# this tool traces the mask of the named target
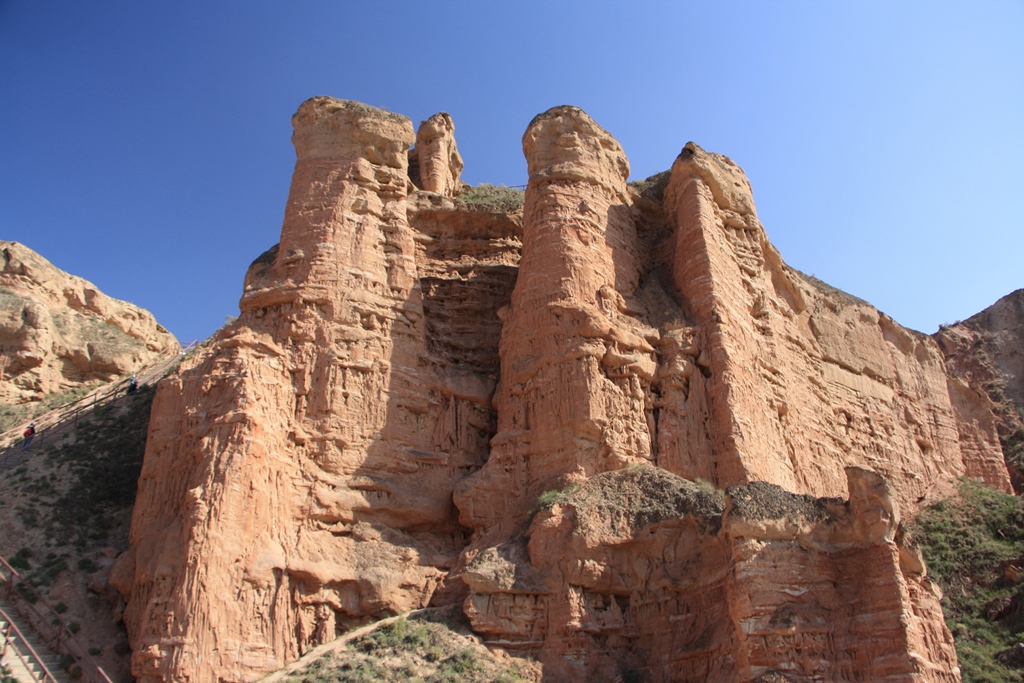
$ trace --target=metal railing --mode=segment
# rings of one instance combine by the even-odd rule
[[[5,560],[0,556],[0,578],[5,587],[5,596],[28,621],[32,627],[54,651],[71,657],[82,670],[83,678],[87,683],[114,683],[88,652],[78,641],[61,614],[44,598]]]
[[[106,385],[82,397],[47,411],[31,420],[36,424],[36,433],[33,439],[33,444],[43,444],[57,432],[69,424],[76,424],[85,414],[125,396],[131,378],[124,378],[114,383]],[[149,384],[163,377],[191,351],[198,348],[198,340],[191,343],[179,352],[164,358],[140,371],[136,376],[140,385]],[[20,444],[21,431],[25,428],[20,425],[0,434],[0,444],[7,444],[0,452],[0,470],[6,469],[21,453]]]
[[[42,671],[42,683],[59,683],[47,666],[42,657],[37,653],[17,626],[12,616],[0,607],[0,615],[8,625],[2,635],[3,639],[3,646],[0,660],[11,650],[27,671],[31,672],[33,664]],[[12,637],[12,633],[20,642],[20,647]]]
[[[76,638],[61,614],[44,598],[4,558],[0,557],[0,594],[5,595],[29,624],[53,650],[69,657],[81,668],[83,680],[87,683],[114,683]],[[129,378],[125,378],[115,383],[104,386],[83,397],[50,410],[35,418],[36,432],[33,443],[43,444],[48,437],[71,428],[86,414],[126,396]],[[140,386],[158,381],[199,345],[197,339],[180,351],[141,370],[137,375]],[[13,459],[22,454],[17,438],[24,427],[19,426],[0,435],[0,443],[12,444],[0,452],[0,470],[6,469]],[[44,681],[56,683],[56,680],[6,612],[1,612],[8,623],[8,631],[13,630],[44,672]],[[25,664],[24,658],[19,651],[18,658]]]

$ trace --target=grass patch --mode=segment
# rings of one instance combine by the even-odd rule
[[[921,548],[931,576],[944,591],[943,608],[947,624],[954,635],[964,683],[988,682],[1003,683],[1024,681],[1024,675],[1000,663],[995,656],[1021,641],[1024,634],[1024,505],[1019,498],[995,491],[973,481],[963,480],[960,486],[960,499],[942,501],[924,509],[910,527],[913,539]]]
[[[94,413],[92,420],[79,420],[74,440],[58,444],[48,452],[54,466],[65,468],[72,474],[73,483],[55,502],[52,515],[48,518],[48,531],[61,542],[104,541],[112,524],[112,513],[133,505],[144,453],[151,406],[155,391],[152,386],[142,386],[137,395],[124,399],[127,403],[123,411],[108,410],[102,414]]]
[[[329,653],[286,679],[287,683],[366,683],[374,681],[410,681],[422,683],[491,683],[497,681],[512,683],[535,680],[514,665],[504,665],[497,662],[481,647],[473,645],[471,640],[452,631],[444,622],[403,618],[381,627],[351,642],[348,650]]]
[[[0,405],[0,432],[4,432],[16,426],[26,424],[34,417],[65,404],[80,398],[96,388],[94,385],[87,387],[80,387],[63,392],[46,395],[41,401],[35,401],[17,404],[6,404]]]
[[[473,210],[509,213],[521,210],[524,204],[525,192],[522,190],[510,188],[504,185],[494,185],[484,183],[463,192],[455,198],[457,204]]]

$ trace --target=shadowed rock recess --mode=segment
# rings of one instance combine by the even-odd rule
[[[530,176],[521,212],[458,202],[462,164],[447,114],[426,120],[416,137],[409,119],[357,103],[318,96],[302,104],[293,120],[297,158],[280,243],[255,261],[246,275],[239,319],[157,392],[132,528],[132,547],[115,565],[138,681],[253,681],[359,624],[427,605],[460,604],[477,634],[490,644],[542,662],[545,680],[748,681],[959,681],[953,641],[919,554],[903,545],[900,521],[968,475],[1006,492],[1011,488],[990,406],[962,380],[949,379],[936,341],[902,327],[871,306],[787,267],[764,234],[745,175],[731,160],[687,143],[669,173],[629,186],[629,164],[619,143],[578,107],[559,106],[534,118],[522,139]]]

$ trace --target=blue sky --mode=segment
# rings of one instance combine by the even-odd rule
[[[467,183],[526,183],[520,136],[534,115],[560,103],[580,106],[624,144],[636,180],[667,168],[687,140],[731,157],[749,173],[762,222],[787,263],[871,302],[906,326],[925,331],[973,314],[1024,283],[1024,6],[1019,0],[968,2],[366,2],[330,0],[192,2],[0,0],[0,238],[21,241],[64,269],[92,281],[107,293],[145,307],[183,341],[206,337],[235,313],[247,264],[278,240],[294,157],[289,119],[303,99],[320,94],[367,102],[421,120],[442,109],[453,115]]]

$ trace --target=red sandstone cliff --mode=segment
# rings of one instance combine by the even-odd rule
[[[470,210],[451,199],[460,169],[449,117],[433,117],[416,154],[421,192],[409,193],[408,149],[415,139],[409,119],[351,102],[314,97],[293,118],[297,160],[280,243],[249,268],[238,321],[221,333],[208,353],[158,389],[133,524],[132,550],[118,561],[114,581],[126,597],[134,670],[140,681],[251,681],[356,624],[433,602],[460,601],[475,630],[492,644],[539,657],[550,680],[609,680],[635,669],[653,681],[853,680],[959,681],[952,640],[919,556],[902,545],[899,520],[965,474],[1010,489],[988,403],[947,375],[934,340],[905,329],[870,306],[788,268],[765,237],[745,175],[732,161],[688,143],[668,174],[642,191],[627,185],[629,163],[616,140],[576,107],[558,107],[536,117],[523,136],[530,177],[523,214]]]

